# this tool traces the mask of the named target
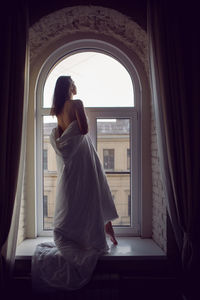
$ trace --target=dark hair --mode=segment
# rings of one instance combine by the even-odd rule
[[[55,115],[58,116],[62,111],[64,104],[66,100],[70,100],[70,89],[72,82],[72,80],[70,76],[61,76],[57,79],[54,91],[52,107],[50,113],[51,115]]]
[[[88,132],[88,123],[86,114],[84,109],[83,102],[80,100],[68,100],[65,105],[65,109],[66,109],[68,115],[71,122],[75,120],[77,120],[78,124],[81,134],[87,134]]]

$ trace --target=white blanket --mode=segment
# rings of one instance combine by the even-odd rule
[[[105,223],[113,220],[118,217],[106,177],[98,156],[88,135],[81,135],[78,126],[77,121],[73,121],[60,137],[58,135],[58,129],[54,128],[50,137],[51,143],[56,153],[58,174],[57,185],[55,214],[54,217],[54,243],[44,243],[37,246],[32,261],[32,272],[33,286],[37,289],[47,289],[51,287],[63,289],[77,289],[88,283],[99,257],[108,250],[104,228]]]

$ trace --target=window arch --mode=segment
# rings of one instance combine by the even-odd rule
[[[47,78],[52,70],[54,68],[64,59],[75,54],[80,53],[78,54],[89,52],[89,51],[95,53],[100,53],[106,57],[110,57],[110,60],[116,61],[120,63],[121,67],[125,69],[128,73],[132,82],[133,89],[134,105],[140,111],[141,99],[141,86],[137,71],[133,62],[122,50],[115,46],[107,42],[102,40],[92,39],[80,39],[82,40],[77,40],[70,42],[55,50],[46,60],[39,73],[37,82],[36,93],[36,97],[37,107],[43,107],[43,95],[41,92],[44,88]]]
[[[55,123],[49,115],[50,111],[51,102],[47,100],[49,87],[53,91],[56,78],[63,73],[59,71],[61,65],[73,58],[82,58],[87,54],[93,55],[102,59],[112,61],[112,65],[118,65],[118,68],[126,78],[129,85],[129,99],[121,99],[116,106],[112,101],[108,101],[102,106],[100,101],[97,101],[97,105],[93,102],[89,101],[85,103],[87,115],[89,116],[90,134],[102,160],[103,166],[114,166],[106,171],[111,189],[114,195],[114,199],[120,210],[120,217],[119,222],[115,224],[117,233],[121,235],[134,235],[136,236],[140,234],[140,160],[140,124],[139,120],[140,102],[140,82],[135,68],[129,57],[118,48],[106,42],[92,39],[88,40],[82,40],[71,42],[63,46],[50,55],[43,66],[39,75],[36,92],[36,124],[37,132],[36,136],[37,152],[37,174],[36,178],[38,215],[38,235],[51,235],[51,220],[53,213],[53,199],[55,199],[55,191],[50,191],[55,185],[56,172],[55,171],[55,160],[52,155],[52,150],[49,144],[48,135],[52,127]],[[118,162],[122,160],[122,152],[126,153],[131,153],[130,168],[127,170],[127,157],[124,159],[126,167],[120,166],[119,168],[120,163],[115,163],[116,159],[114,156],[118,151]],[[50,218],[44,214],[44,201],[49,198],[48,207]],[[123,203],[117,203],[117,198],[120,199],[123,190],[128,199],[123,198]],[[124,182],[119,188],[119,180],[112,183],[113,179],[117,177]],[[43,168],[44,158],[49,168],[48,170]],[[113,144],[113,136],[115,137],[114,148],[110,148]],[[75,79],[73,73],[67,72]],[[104,146],[102,146],[102,140],[104,140]],[[120,149],[116,146],[121,144]]]
[[[134,95],[132,81],[130,76],[125,67],[116,59],[107,54],[97,51],[87,51],[74,53],[66,56],[51,69],[44,86],[43,107],[50,107],[52,102],[53,90],[52,88],[55,84],[57,77],[63,75],[68,75],[72,77],[78,88],[76,98],[82,99],[85,107],[134,107]]]

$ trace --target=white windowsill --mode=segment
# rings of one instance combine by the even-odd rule
[[[162,249],[151,239],[144,239],[137,237],[117,237],[118,243],[117,247],[113,245],[108,239],[108,244],[110,248],[108,253],[102,256],[99,260],[130,260],[153,259],[161,259],[166,260],[166,255]],[[22,242],[17,248],[16,253],[16,259],[25,259],[30,260],[34,252],[36,245],[43,242],[48,242],[53,241],[53,237],[39,237],[35,239],[27,239]]]

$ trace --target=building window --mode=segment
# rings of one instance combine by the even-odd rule
[[[44,218],[47,217],[48,217],[48,197],[49,196],[45,195],[43,197],[43,214]]]
[[[114,199],[119,218],[112,223],[115,227],[116,233],[126,235],[138,235],[139,231],[138,225],[139,223],[138,206],[139,196],[137,182],[138,146],[136,145],[138,128],[132,80],[126,68],[120,62],[107,52],[82,52],[73,54],[63,59],[47,72],[48,76],[44,85],[44,90],[43,97],[38,100],[37,105],[37,174],[38,174],[36,183],[38,192],[37,199],[44,199],[43,214],[42,216],[40,200],[38,200],[38,235],[48,235],[47,230],[51,231],[53,227],[52,218],[47,218],[47,197],[44,193],[47,189],[51,200],[52,207],[54,207],[57,173],[56,174],[55,154],[50,144],[49,137],[53,128],[57,125],[56,120],[50,115],[51,101],[55,82],[59,76],[66,73],[72,77],[77,85],[78,91],[77,98],[82,99],[84,104],[89,121],[89,134],[101,160],[105,171],[110,189],[116,191]],[[130,194],[130,198],[133,203],[132,216],[127,201],[127,196],[125,190]],[[94,66],[97,71],[94,77],[91,70]],[[43,148],[43,169],[41,166],[41,154]],[[105,75],[105,66],[111,65]],[[47,158],[47,151],[44,147],[48,147],[48,161]],[[128,148],[127,155],[127,159],[124,153]],[[130,159],[131,152],[134,158]],[[101,70],[105,76],[101,76]],[[87,75],[91,77],[86,80]],[[48,173],[43,171],[48,169]],[[123,84],[126,86],[122,89]],[[134,168],[135,172],[131,172]]]
[[[105,170],[114,170],[114,149],[103,149],[103,165]]]
[[[130,153],[130,149],[127,149],[127,170],[130,170],[130,157],[131,159]]]
[[[48,153],[47,149],[43,149],[43,168],[44,170],[48,170]]]
[[[131,216],[131,197],[132,196],[128,195],[128,216]]]

